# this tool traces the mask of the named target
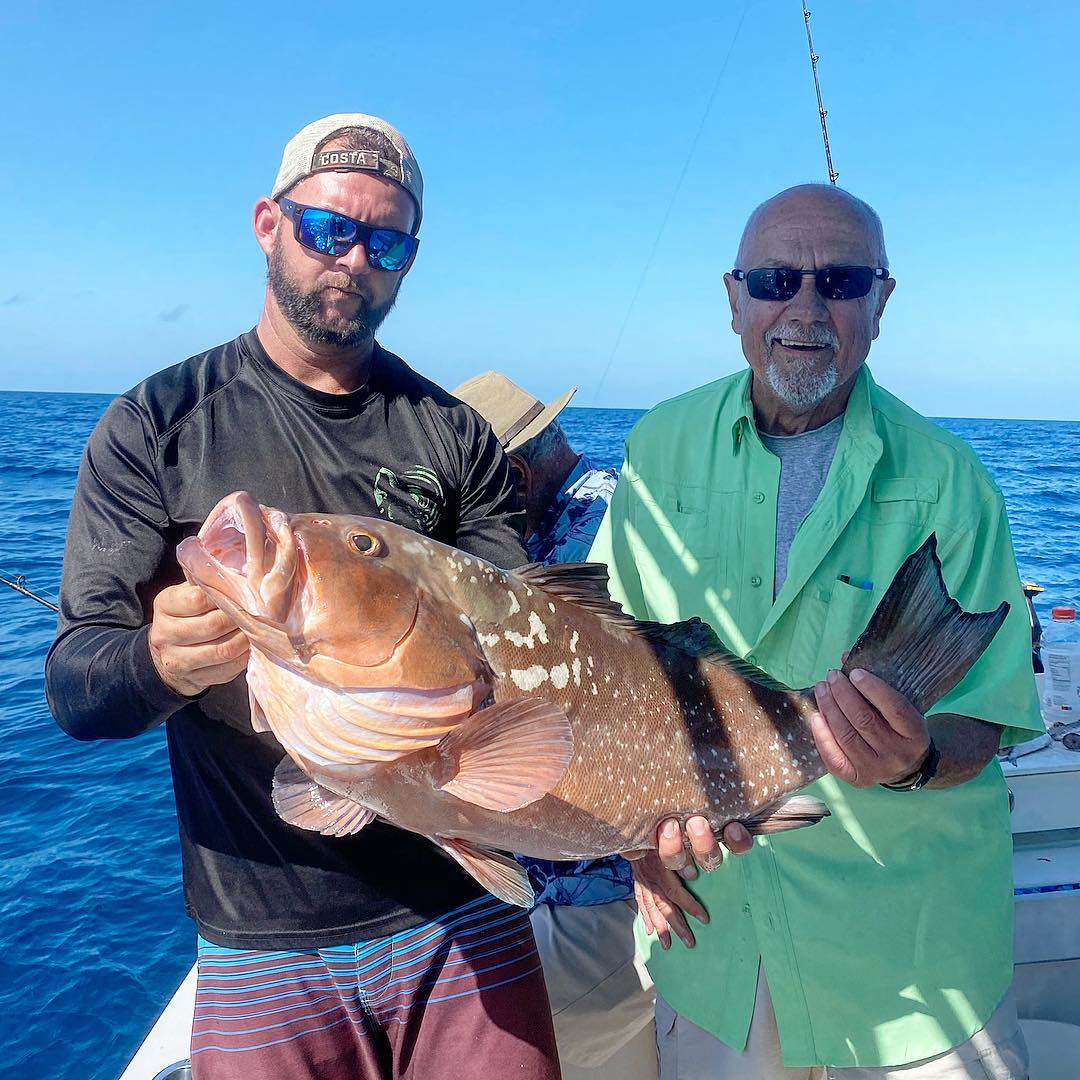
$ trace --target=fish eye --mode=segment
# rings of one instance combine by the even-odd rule
[[[360,532],[355,532],[348,537],[348,544],[358,553],[364,555],[372,555],[377,553],[379,545],[377,539],[368,533]]]

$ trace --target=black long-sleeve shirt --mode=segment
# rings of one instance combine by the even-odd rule
[[[195,533],[220,497],[243,488],[260,502],[289,511],[381,515],[508,568],[525,562],[511,474],[497,441],[477,414],[376,345],[370,380],[361,390],[341,395],[319,392],[291,378],[269,360],[254,331],[157,374],[112,402],[92,434],[80,467],[65,552],[58,633],[46,662],[46,692],[53,715],[64,730],[79,739],[126,738],[166,722],[181,842],[186,904],[204,938],[235,948],[313,948],[386,935],[437,915],[480,894],[474,881],[425,839],[376,821],[351,838],[329,838],[283,823],[271,805],[271,777],[284,752],[273,736],[252,731],[244,676],[191,700],[164,686],[149,656],[148,635],[153,599],[162,588],[184,580],[174,554],[180,540]]]

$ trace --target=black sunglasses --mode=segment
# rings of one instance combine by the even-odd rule
[[[337,256],[344,254],[359,243],[364,245],[369,265],[375,269],[390,271],[402,271],[419,245],[419,240],[411,234],[393,229],[374,227],[358,220],[330,210],[298,204],[282,196],[277,201],[284,214],[293,221],[295,238],[300,245],[322,255]]]
[[[812,270],[805,270],[781,267],[752,269],[748,271],[732,270],[732,277],[737,281],[745,280],[749,294],[754,299],[772,301],[788,301],[800,291],[803,276],[813,275],[818,293],[827,300],[846,300],[864,297],[869,293],[875,279],[886,280],[889,276],[888,269],[865,266],[838,266]]]

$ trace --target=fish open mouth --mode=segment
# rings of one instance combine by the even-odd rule
[[[237,573],[244,573],[248,562],[248,548],[252,522],[246,523],[237,505],[236,496],[230,496],[230,500],[224,507],[219,503],[218,511],[210,515],[199,534],[199,538],[206,553],[224,568]],[[261,515],[257,515],[261,526]]]
[[[239,605],[250,615],[279,622],[285,622],[297,587],[298,569],[297,547],[286,515],[280,511],[260,506],[250,494],[240,491],[225,497],[212,510],[196,537],[185,539],[177,549],[178,559],[192,581],[223,596]]]

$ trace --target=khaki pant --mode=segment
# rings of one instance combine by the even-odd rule
[[[654,1021],[654,992],[645,964],[636,954],[633,927],[636,910],[631,902],[617,901],[606,904],[582,907],[539,905],[530,916],[547,983],[564,1080],[658,1080]]]
[[[660,1063],[660,1080],[1026,1080],[1028,1061],[1026,1045],[1018,1024],[1014,998],[1010,990],[984,1027],[966,1042],[939,1055],[901,1066],[839,1068],[823,1066],[792,1068],[783,1064],[773,1008],[763,970],[759,970],[756,1001],[746,1048],[741,1052],[734,1051],[709,1033],[676,1014],[659,994],[656,1001],[657,1040]]]

